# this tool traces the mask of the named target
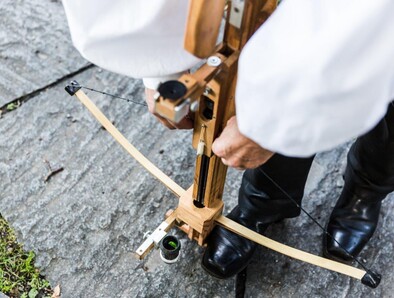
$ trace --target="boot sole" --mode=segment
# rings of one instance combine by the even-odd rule
[[[350,264],[353,262],[353,259],[347,260],[345,260],[341,258],[339,258],[329,253],[327,249],[327,235],[323,236],[323,242],[322,253],[323,257],[336,261],[342,263],[349,265]]]
[[[209,270],[202,262],[201,265],[201,266],[204,270],[206,272],[210,275],[218,279],[223,280],[228,279],[235,276],[241,272],[245,269],[246,269],[250,262],[247,262],[247,264],[241,268],[231,275],[227,276],[218,275]]]

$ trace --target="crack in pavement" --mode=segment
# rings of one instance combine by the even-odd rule
[[[17,109],[8,110],[7,107],[8,105],[13,103],[17,105],[18,106],[36,96],[47,89],[55,86],[66,79],[72,78],[72,77],[81,73],[91,68],[95,67],[95,65],[91,63],[88,63],[88,64],[81,68],[57,79],[51,83],[48,84],[29,93],[23,95],[8,102],[2,106],[0,108],[0,117],[6,114],[15,110]]]

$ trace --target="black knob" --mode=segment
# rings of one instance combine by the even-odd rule
[[[171,80],[161,84],[158,88],[158,93],[159,91],[160,95],[166,99],[175,100],[177,100],[181,98],[186,94],[187,90],[186,86],[182,83],[176,80]]]

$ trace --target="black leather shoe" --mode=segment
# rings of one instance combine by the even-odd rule
[[[363,196],[356,195],[345,187],[331,215],[327,228],[327,232],[333,236],[337,242],[325,234],[323,238],[323,254],[327,257],[340,261],[348,262],[353,260],[362,250],[372,236],[377,226],[382,198],[378,197],[367,198]],[[347,250],[346,252],[343,248]]]
[[[202,260],[202,265],[203,269],[216,278],[225,279],[233,276],[245,269],[249,263],[257,246],[255,242],[246,239],[217,225],[210,234],[207,241],[208,246],[204,253]],[[260,224],[249,219],[248,220],[237,205],[227,217],[259,233],[263,233],[267,228],[269,224]]]
[[[359,254],[372,236],[377,226],[381,206],[381,202],[390,192],[394,191],[394,102],[389,105],[387,113],[383,119],[370,131],[357,139],[350,149],[348,154],[346,171],[344,176],[345,182],[345,187],[332,213],[326,230],[354,257]],[[323,253],[327,256],[342,261],[349,261],[353,259],[332,239],[328,236],[324,235],[323,240]]]
[[[285,188],[288,193],[300,204],[303,196],[303,190],[313,158],[291,158],[276,154],[267,163],[255,169],[249,169],[244,172],[238,198],[238,206],[234,208],[227,217],[250,229],[260,234],[264,233],[270,223],[276,222],[285,218],[289,218],[298,216],[300,212],[299,208],[289,200],[272,180]],[[220,279],[228,278],[237,274],[246,268],[251,259],[256,248],[257,244],[225,229],[217,225],[208,237],[207,242],[208,246],[203,256],[202,263],[202,267],[210,274]]]

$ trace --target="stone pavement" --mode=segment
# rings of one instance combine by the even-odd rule
[[[113,74],[89,65],[72,47],[61,5],[58,1],[7,1],[0,2],[0,107],[19,98],[23,103],[18,109],[4,114],[0,120],[0,213],[15,227],[20,242],[37,253],[37,264],[53,286],[61,284],[63,297],[234,297],[234,280],[216,280],[205,274],[199,264],[203,250],[176,230],[171,231],[180,237],[184,248],[181,260],[173,265],[162,264],[156,250],[142,262],[133,258],[133,252],[140,244],[146,231],[152,230],[162,221],[165,211],[176,206],[178,200],[130,157],[120,147],[77,100],[67,95],[63,89],[71,78],[78,80],[81,84],[143,101],[143,87],[140,81]],[[385,200],[377,233],[361,256],[362,260],[384,276],[378,289],[373,290],[350,278],[290,259],[264,248],[257,252],[248,270],[247,297],[394,297],[394,280],[392,255],[394,235],[394,220],[389,214],[394,205],[394,200]],[[95,94],[88,94],[134,145],[185,189],[192,183],[194,162],[190,132],[166,131],[148,114],[145,107]],[[311,171],[303,206],[324,224],[343,184],[341,176],[349,143],[331,151],[318,155]],[[269,230],[269,235],[280,242],[320,255],[322,233],[304,214],[297,218],[274,225]],[[235,205],[241,173],[231,170],[227,181],[225,199],[227,212]],[[44,182],[48,172],[48,161],[52,168],[63,167],[63,171]]]

